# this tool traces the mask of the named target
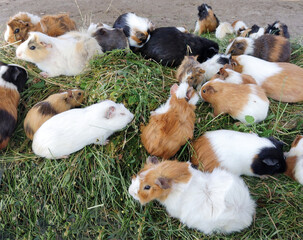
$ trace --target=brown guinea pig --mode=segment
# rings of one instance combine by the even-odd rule
[[[219,25],[219,21],[215,14],[210,6],[206,4],[202,4],[202,5],[198,7],[198,11],[199,11],[198,15],[199,19],[196,23],[194,32],[195,34],[198,33],[199,35],[205,32],[214,32],[218,26]]]
[[[191,86],[195,88],[203,83],[204,79],[204,75],[205,71],[201,68],[201,64],[197,61],[197,56],[185,56],[181,64],[178,68],[176,74],[176,78],[179,82],[180,83],[184,82],[188,82],[189,86]]]
[[[195,105],[199,99],[198,95],[192,88],[188,88],[188,83],[184,82],[179,85],[175,84],[170,88],[171,96],[166,103],[151,113],[151,117],[147,126],[141,126],[141,140],[148,153],[167,159],[175,155],[182,145],[184,145],[187,141],[193,137],[195,118]]]
[[[83,100],[84,96],[84,91],[75,89],[77,90],[69,90],[66,92],[54,94],[50,96],[44,100],[34,105],[27,114],[24,122],[24,126],[25,132],[28,138],[32,140],[35,133],[43,123],[49,119],[53,116],[57,114],[68,110],[72,108],[80,106]]]
[[[4,35],[5,41],[9,43],[13,43],[17,42],[18,46],[28,38],[28,33],[34,31],[45,33],[47,35],[54,37],[60,36],[69,31],[75,30],[76,28],[75,22],[70,18],[68,14],[48,15],[44,16],[41,18],[32,14],[25,12],[21,12],[10,18],[8,22],[6,31]]]
[[[249,55],[272,62],[289,62],[290,58],[291,51],[290,44],[289,40],[284,37],[268,34],[266,34],[261,36],[256,39],[239,37],[235,38],[228,46],[226,50],[226,54],[230,54],[233,56],[241,55],[244,54]]]

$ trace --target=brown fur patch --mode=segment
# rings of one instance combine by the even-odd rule
[[[48,55],[48,51],[44,45],[40,43],[39,38],[36,34],[35,34],[33,39],[28,42],[28,46],[24,51],[26,56],[27,56],[31,59],[36,60],[34,61],[38,63],[40,62],[47,58],[49,54]],[[33,50],[29,49],[33,46],[36,48]]]
[[[219,23],[216,18],[215,15],[211,9],[208,10],[208,15],[207,17],[203,19],[198,21],[199,23],[199,35],[203,33],[208,31],[209,32],[214,32],[218,26],[219,24]]]
[[[69,31],[76,30],[76,25],[74,21],[70,18],[68,14],[60,14],[56,15],[51,15],[43,16],[41,19],[40,23],[42,26],[42,32],[50,36],[55,37],[60,36]]]
[[[138,30],[134,29],[135,34],[133,35],[132,33],[131,38],[132,39],[138,43],[138,45],[141,45],[143,41],[147,39],[148,37],[148,33],[146,32],[142,32]]]
[[[244,85],[245,84],[257,84],[254,78],[249,75],[245,74],[241,74],[242,80]]]
[[[237,61],[237,56],[232,56],[231,61],[232,70],[236,71],[237,72],[242,73],[243,71],[243,66],[239,64],[238,59]]]
[[[204,171],[212,172],[214,169],[220,166],[220,164],[216,155],[212,148],[211,144],[206,136],[202,136],[200,137],[194,141],[193,146],[194,152],[192,156],[191,161],[194,165],[198,166],[199,170]]]
[[[150,120],[147,126],[141,126],[141,140],[148,153],[152,155],[158,156],[167,159],[175,155],[180,148],[182,146],[190,139],[193,137],[194,126],[195,120],[195,106],[191,105],[184,99],[179,99],[173,94],[170,101],[170,108],[166,113],[154,115],[150,117]]]
[[[297,135],[294,141],[292,142],[291,147],[292,148],[297,146],[297,145],[303,137],[302,135]]]
[[[234,40],[234,41],[231,46],[228,52],[228,54],[231,54],[233,56],[241,55],[244,54],[245,50],[247,49],[248,45],[247,41],[244,39],[240,40]]]
[[[250,28],[245,30],[243,30],[242,33],[241,31],[239,36],[242,37],[248,37],[251,30]]]
[[[295,180],[294,174],[294,170],[297,162],[297,156],[291,156],[293,157],[288,157],[286,160],[287,169],[285,173],[284,174]]]

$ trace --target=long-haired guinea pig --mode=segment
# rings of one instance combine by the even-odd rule
[[[272,175],[278,173],[282,173],[286,171],[286,164],[283,152],[283,144],[272,137],[268,138],[260,137],[254,133],[245,133],[229,130],[217,130],[207,132],[203,135],[194,141],[193,146],[194,151],[192,157],[191,162],[202,170],[212,172],[215,168],[220,167],[225,169],[234,174],[239,175],[257,176],[264,175]]]
[[[122,29],[114,28],[104,25],[102,25],[93,35],[93,37],[97,40],[103,51],[103,52],[110,51],[116,49],[124,49],[129,47],[128,40],[124,33]]]
[[[291,148],[289,152],[285,153],[286,159],[287,169],[285,173],[285,175],[286,175],[297,181],[301,184],[303,184],[303,137],[302,135],[298,135],[295,139],[291,145]]]
[[[128,191],[132,197],[143,205],[153,200],[159,201],[166,209],[169,215],[178,219],[189,227],[199,230],[206,234],[211,234],[217,232],[227,234],[240,231],[251,224],[255,210],[255,204],[250,195],[247,187],[241,178],[222,169],[216,169],[211,173],[202,172],[192,167],[189,162],[182,162],[165,160],[161,162],[155,157],[149,157],[143,169],[137,175],[133,176],[131,184]]]
[[[16,50],[16,54],[17,58],[34,63],[44,72],[39,73],[44,77],[53,77],[61,75],[73,76],[81,73],[85,67],[89,59],[96,54],[101,54],[102,50],[95,38],[93,38],[89,32],[69,32],[57,38],[48,36],[39,32],[31,32],[28,39],[19,46]]]
[[[199,35],[205,32],[214,32],[218,26],[219,25],[219,21],[215,14],[210,6],[205,3],[198,7],[198,15],[199,19],[200,20],[196,21],[194,33],[198,33]]]
[[[178,68],[176,72],[176,79],[180,82],[178,83],[186,82],[191,86],[195,88],[196,88],[202,84],[204,80],[204,75],[205,71],[201,68],[201,64],[197,61],[197,56],[185,56],[181,64]]]
[[[82,109],[73,109],[57,114],[45,122],[37,131],[34,135],[32,147],[35,154],[39,156],[52,159],[65,158],[70,154],[75,152],[90,144],[104,145],[108,143],[107,138],[115,132],[124,128],[133,118],[133,114],[122,104],[115,103],[109,100],[106,100]]]
[[[265,34],[255,40],[250,38],[237,37],[229,44],[226,50],[226,54],[231,54],[232,56],[237,55],[243,55],[241,54],[251,55],[255,57],[263,59],[267,61],[274,62],[289,62],[290,58],[291,51],[290,44],[289,40],[283,37],[269,34]]]
[[[290,37],[288,30],[288,28],[286,24],[282,23],[279,21],[275,21],[272,25],[268,24],[268,26],[265,30],[265,33],[273,34],[275,35],[279,35],[289,39]]]
[[[203,62],[210,58],[217,53],[219,48],[217,43],[202,37],[196,36],[192,34],[182,32],[175,27],[164,27],[155,29],[151,34],[151,39],[141,48],[136,49],[136,51],[141,53],[143,57],[148,59],[152,59],[160,63],[165,66],[179,66],[186,55],[191,55],[195,56],[198,55],[197,61]]]
[[[121,15],[120,15],[115,22],[113,26],[115,28],[119,28],[123,29],[124,35],[128,38],[130,47],[136,47],[140,48],[141,47],[149,41],[150,37],[150,33],[154,30],[155,26],[154,25],[150,20],[146,18],[140,17],[133,13],[126,13]]]
[[[250,116],[254,118],[254,124],[264,120],[267,116],[269,105],[269,101],[263,89],[259,86],[255,84],[241,84],[229,83],[219,79],[216,79],[211,81],[206,82],[202,87],[199,93],[201,97],[204,101],[209,102],[212,106],[214,110],[214,115],[216,116],[220,114],[228,114],[232,116],[232,118],[239,120],[245,124],[251,124],[251,122],[247,122],[246,116]]]
[[[7,24],[7,28],[4,36],[6,42],[13,43],[17,41],[21,41],[17,43],[18,45],[25,41],[28,37],[30,32],[41,32],[47,35],[54,37],[60,36],[69,31],[75,30],[76,28],[75,22],[71,19],[68,14],[48,15],[44,16],[41,18],[32,14],[25,12],[21,12],[10,18]]]
[[[44,100],[34,105],[27,114],[24,123],[24,129],[27,136],[29,138],[32,140],[35,133],[43,123],[49,119],[53,116],[57,114],[68,110],[72,108],[80,106],[82,102],[84,97],[84,92],[81,90],[75,89],[73,90],[68,90],[67,92],[57,93],[50,96]]]
[[[17,65],[11,64],[6,64],[0,61],[0,149],[5,148],[8,144],[9,140],[13,133],[17,120],[17,109],[20,97],[19,92],[22,92],[25,86],[26,80],[27,82],[28,76],[26,70],[22,67]]]
[[[147,126],[141,126],[141,140],[147,152],[153,155],[168,159],[176,154],[180,147],[184,145],[187,141],[193,137],[195,118],[195,105],[199,99],[198,95],[186,82],[179,85],[175,84],[170,88],[171,95],[165,104],[161,106],[151,113],[151,117]]]
[[[234,70],[240,73],[249,75],[255,79],[256,83],[264,89],[267,96],[275,100],[285,102],[298,102],[303,101],[303,69],[298,66],[294,64],[288,63],[276,63],[270,62],[257,58],[247,55],[242,55],[238,56],[233,56],[231,61],[232,61],[233,70]]]
[[[226,64],[230,64],[230,55],[218,54],[217,54],[213,56],[213,57],[202,63],[201,64],[202,69],[205,71],[204,76],[204,81],[208,81],[209,80],[216,74],[217,74],[220,69]]]

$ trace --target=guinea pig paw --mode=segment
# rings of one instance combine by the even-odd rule
[[[40,75],[44,78],[48,78],[49,76],[50,75],[46,72],[41,72]]]

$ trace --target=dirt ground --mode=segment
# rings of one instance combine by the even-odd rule
[[[87,25],[90,21],[95,22],[103,22],[112,25],[116,18],[121,14],[127,12],[135,12],[137,15],[147,17],[153,21],[158,27],[163,26],[183,26],[189,29],[193,29],[195,21],[197,20],[197,7],[203,3],[209,4],[213,9],[220,21],[227,21],[232,22],[237,19],[244,20],[248,26],[255,24],[262,26],[272,23],[276,20],[280,20],[288,25],[291,38],[299,38],[302,43],[303,29],[303,0],[260,0],[256,1],[246,0],[212,0],[214,1],[204,0],[200,1],[194,0],[101,0],[0,0],[0,8],[2,13],[0,16],[0,30],[4,30],[7,21],[9,17],[21,11],[26,11],[37,15],[54,14],[61,12],[69,12],[72,18],[76,20],[78,26]]]

